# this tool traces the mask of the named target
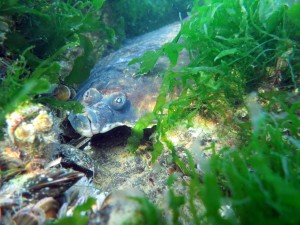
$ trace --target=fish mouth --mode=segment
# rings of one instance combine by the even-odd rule
[[[70,122],[73,128],[81,135],[87,137],[91,137],[96,134],[100,132],[101,128],[101,126],[96,126],[100,124],[99,123],[97,119],[97,114],[91,109],[87,109],[85,113],[81,114],[76,114],[71,112],[68,117],[68,119]]]
[[[120,123],[115,123],[114,117],[115,115],[114,111],[107,105],[102,103],[99,103],[92,106],[86,106],[84,110],[84,113],[80,113],[78,114],[71,112],[68,117],[68,121],[69,120],[71,125],[75,130],[77,132],[83,136],[87,137],[91,137],[96,134],[101,133],[108,132],[106,131],[110,130],[115,127],[120,125]]]

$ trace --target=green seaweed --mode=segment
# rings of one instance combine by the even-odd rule
[[[155,161],[166,147],[172,152],[173,160],[191,180],[188,184],[189,192],[188,196],[176,195],[172,186],[178,182],[175,178],[168,184],[170,188],[170,207],[174,213],[172,219],[174,225],[187,223],[196,224],[299,224],[299,218],[294,212],[299,210],[299,150],[300,146],[299,139],[299,41],[299,3],[290,5],[283,1],[223,1],[207,1],[202,5],[195,1],[189,20],[183,22],[179,36],[156,52],[146,53],[141,58],[135,59],[130,63],[141,63],[140,76],[153,69],[158,58],[164,55],[168,57],[171,63],[170,69],[164,74],[162,86],[152,115],[157,121],[157,131],[152,160]],[[167,139],[166,133],[177,123],[191,118],[197,114],[223,122],[228,114],[232,115],[238,106],[247,105],[250,117],[249,121],[238,123],[241,145],[234,149],[227,147],[217,151],[212,144],[211,149],[213,153],[204,169],[201,173],[195,170],[195,164],[201,162],[201,159],[194,158],[187,153],[189,164],[178,158],[174,144]],[[173,70],[177,56],[184,47],[189,51],[191,61],[189,65],[179,70]],[[138,122],[134,128],[130,144],[133,150],[139,144],[134,133],[141,133],[146,120],[142,118],[143,123]],[[257,96],[248,93],[256,91],[260,86],[266,89]],[[178,213],[178,207],[188,207],[189,214]],[[231,129],[235,120],[229,120],[225,129]],[[173,92],[179,86],[180,94],[170,98]],[[172,46],[172,54],[165,49],[168,45]],[[184,203],[177,203],[175,199],[184,199]],[[199,210],[199,201],[204,208]]]
[[[138,203],[140,206],[139,210],[141,215],[141,218],[135,216],[135,218],[133,218],[135,222],[131,223],[126,223],[125,221],[124,225],[134,224],[138,224],[153,225],[159,224],[163,225],[166,224],[162,219],[162,214],[161,210],[152,203],[148,198],[138,197],[128,197],[129,200],[132,200]]]
[[[5,115],[28,101],[42,102],[54,108],[66,110],[72,109],[78,112],[82,110],[82,106],[76,102],[68,102],[64,103],[51,99],[40,98],[37,96],[50,90],[50,84],[65,82],[71,84],[81,82],[89,77],[89,71],[95,62],[95,52],[92,51],[94,47],[90,39],[85,36],[87,32],[98,32],[105,39],[110,40],[114,33],[105,24],[102,19],[100,10],[105,0],[79,1],[46,1],[42,0],[34,1],[0,1],[0,14],[10,22],[5,34],[6,38],[0,47],[2,51],[1,56],[0,107],[0,125],[4,126]],[[66,50],[80,46],[83,50],[83,55],[76,57],[74,64],[74,68],[68,78],[64,81],[66,75],[60,76],[60,67],[57,61],[62,58]]]
[[[167,56],[172,64],[164,76],[154,111],[140,120],[133,129],[134,135],[129,140],[132,152],[143,136],[143,129],[157,119],[157,131],[152,160],[155,161],[166,147],[170,149],[174,162],[190,180],[186,185],[188,192],[187,196],[175,192],[176,176],[171,175],[168,181],[168,197],[167,208],[160,208],[145,198],[130,198],[140,204],[141,208],[140,212],[141,220],[150,224],[300,224],[300,219],[296,212],[300,210],[299,177],[300,166],[299,117],[300,106],[299,99],[299,16],[300,8],[299,4],[289,5],[284,1],[234,0],[225,0],[205,1],[203,6],[199,0],[194,0],[189,19],[182,22],[181,31],[174,41],[165,45],[159,51],[147,53],[141,58],[134,60],[130,63],[141,63],[140,76],[152,70],[160,56]],[[79,45],[84,49],[84,55],[77,60],[77,65],[84,65],[90,62],[87,58],[91,53],[91,42],[81,33],[92,30],[100,17],[90,16],[103,5],[103,1],[78,2],[68,1],[55,1],[58,5],[51,5],[50,11],[39,1],[15,1],[0,2],[0,12],[14,17],[19,25],[32,23],[31,34],[16,30],[8,36],[5,47],[16,55],[0,83],[0,119],[3,124],[6,113],[13,111],[18,106],[32,100],[43,102],[52,100],[36,97],[49,89],[50,84],[58,82],[59,65],[54,61],[69,47]],[[188,119],[188,125],[193,125],[191,120],[197,113],[206,118],[224,122],[227,114],[233,115],[236,106],[247,105],[250,117],[249,121],[238,123],[242,144],[234,148],[226,147],[217,151],[213,143],[210,149],[212,154],[203,170],[199,173],[194,166],[202,161],[186,152],[187,162],[182,161],[177,155],[175,147],[165,134],[177,123]],[[72,23],[75,30],[69,37],[65,29],[53,30],[52,38],[58,32],[61,36],[57,40],[43,39],[41,27],[59,8],[65,12],[56,25]],[[73,216],[60,219],[52,224],[88,224],[88,212],[96,201],[91,199],[83,205],[76,208]],[[191,61],[189,65],[178,70],[173,70],[183,49],[188,50]],[[135,8],[129,8],[136,13],[131,17],[138,20],[145,9],[141,8],[139,13],[136,1]],[[249,94],[266,83],[270,84],[265,91],[258,94]],[[75,68],[74,76],[69,83],[81,81]],[[55,107],[62,108],[61,104],[53,100],[51,104]],[[43,45],[48,45],[46,51],[42,53]],[[126,1],[119,1],[119,6],[125,5]],[[232,119],[227,125],[237,124]],[[280,58],[284,65],[277,65]],[[165,217],[171,211],[170,220]],[[179,86],[180,93],[174,94],[174,90],[178,91]],[[188,214],[182,209],[188,208]],[[40,46],[32,49],[31,45]],[[103,27],[104,33],[109,31]],[[273,75],[268,73],[274,69]]]
[[[48,222],[47,224],[50,225],[65,225],[69,224],[80,225],[84,225],[88,224],[89,218],[87,214],[87,213],[92,211],[93,204],[94,206],[96,202],[96,199],[94,198],[88,198],[85,203],[82,204],[75,207],[74,211],[72,216],[67,216],[57,220]]]
[[[55,106],[58,108],[66,110],[74,109],[77,111],[81,111],[83,107],[77,102],[61,102],[49,99],[48,101],[45,101],[41,98],[34,99],[34,97],[38,95],[47,92],[50,88],[50,84],[58,82],[58,77],[57,75],[60,68],[57,62],[54,62],[55,55],[45,60],[38,66],[32,71],[29,72],[27,62],[24,55],[31,49],[27,49],[13,64],[8,67],[6,73],[6,77],[0,84],[0,125],[4,124],[6,114],[10,113],[23,104],[27,104],[28,101],[43,102],[47,102],[51,106]],[[66,45],[55,54],[59,54],[71,45]]]
[[[34,45],[33,54],[41,59],[47,58],[56,52],[60,48],[69,42],[73,42],[77,40],[76,35],[87,32],[105,30],[106,28],[105,24],[100,20],[99,16],[95,16],[99,11],[104,1],[103,0],[83,1],[78,1],[75,3],[72,1],[47,1],[40,0],[36,1],[17,1],[13,4],[7,5],[2,2],[0,13],[3,15],[11,16],[15,21],[17,29],[10,32],[5,43],[5,47],[15,51],[16,53],[20,53],[30,46]],[[15,42],[16,38],[19,41]]]
[[[299,72],[294,69],[299,67],[299,45],[297,33],[298,21],[295,15],[298,10],[298,4],[289,6],[283,1],[269,1],[265,3],[261,1],[234,1],[227,0],[223,1],[205,1],[205,5],[200,5],[196,0],[189,19],[182,22],[180,33],[171,43],[166,44],[159,50],[145,53],[142,57],[133,60],[128,64],[140,63],[140,75],[147,73],[153,69],[158,58],[162,56],[168,57],[171,63],[171,67],[164,75],[164,81],[153,113],[158,122],[157,130],[159,135],[157,140],[167,132],[171,126],[182,120],[189,118],[198,113],[206,117],[221,120],[234,112],[236,106],[244,104],[245,94],[257,89],[262,82],[269,76],[267,72],[270,68],[274,68],[280,76],[282,87],[297,89],[297,79]],[[176,64],[178,56],[183,49],[188,50],[190,57],[190,64],[178,70],[173,69]],[[279,58],[283,59],[289,67],[277,68]],[[166,97],[180,88],[181,92],[170,100]]]
[[[80,44],[79,46],[83,48],[84,49],[84,53],[76,58],[74,62],[74,64],[70,73],[64,80],[67,84],[72,84],[76,83],[79,84],[86,80],[89,76],[90,72],[90,70],[95,63],[95,57],[93,60],[91,59],[92,53],[94,47],[90,40],[86,37],[83,35],[78,35]]]
[[[215,153],[210,162],[211,168],[214,168],[214,177],[218,174],[225,176],[221,184],[230,193],[230,197],[223,194],[223,197],[232,208],[238,222],[242,224],[264,224],[268,223],[281,224],[295,224],[299,223],[299,218],[293,214],[291,209],[298,210],[300,206],[299,201],[300,195],[298,191],[299,185],[298,173],[299,169],[299,140],[299,135],[296,131],[299,127],[299,120],[295,114],[299,111],[300,103],[293,104],[292,110],[288,106],[290,103],[275,98],[267,107],[268,108],[279,102],[286,115],[282,117],[273,112],[268,112],[261,108],[258,103],[251,98],[248,105],[251,118],[253,132],[248,144],[240,149],[224,149],[218,153]],[[288,129],[289,133],[287,136],[283,131]],[[207,208],[211,206],[206,204]],[[208,184],[204,183],[205,187]]]
[[[251,133],[247,137],[247,141],[236,148],[225,147],[217,151],[212,143],[212,154],[206,165],[202,165],[203,160],[186,152],[188,163],[176,158],[176,163],[190,179],[187,185],[189,195],[176,194],[174,190],[179,181],[173,174],[168,179],[169,192],[169,207],[161,210],[172,210],[172,224],[184,224],[189,222],[195,224],[296,224],[300,222],[299,216],[293,212],[300,210],[299,176],[300,164],[299,119],[300,103],[293,100],[297,95],[285,91],[280,93],[268,92],[257,96],[253,93],[247,97],[247,105],[251,123],[243,122]],[[271,99],[263,108],[257,101],[266,98]],[[200,172],[194,168],[197,163],[204,170]],[[190,211],[184,214],[181,207],[187,207]],[[170,149],[172,144],[168,143]],[[199,202],[202,207],[199,209]]]

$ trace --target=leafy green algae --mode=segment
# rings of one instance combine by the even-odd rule
[[[201,6],[195,3],[189,19],[182,22],[181,30],[177,38],[172,42],[165,45],[157,51],[148,52],[142,57],[131,62],[141,64],[141,75],[152,70],[158,58],[164,55],[168,57],[171,63],[171,68],[166,72],[160,94],[153,112],[158,121],[158,131],[162,135],[168,130],[170,126],[181,119],[189,118],[202,111],[206,116],[220,119],[234,110],[235,106],[243,104],[245,94],[256,89],[267,76],[268,69],[275,68],[283,81],[282,86],[297,88],[296,74],[294,68],[299,68],[299,46],[295,13],[297,9],[297,4],[290,7],[283,2],[273,1],[266,3],[259,1],[231,1],[207,1]],[[178,71],[173,69],[180,53],[184,49],[189,51],[191,63],[187,66]],[[168,102],[167,97],[179,86],[181,90],[177,97]],[[283,58],[289,66],[277,68],[276,65],[279,58]]]
[[[168,204],[173,213],[172,224],[184,224],[183,220],[196,224],[299,224],[299,218],[296,212],[300,209],[299,183],[299,147],[299,101],[296,97],[298,92],[299,62],[299,24],[300,7],[298,3],[290,6],[281,1],[236,0],[206,1],[204,5],[199,4],[199,0],[195,0],[189,20],[183,22],[179,36],[171,43],[167,44],[157,52],[147,53],[143,57],[132,62],[142,62],[142,73],[150,71],[159,57],[166,54],[172,65],[165,75],[158,99],[153,113],[143,118],[132,130],[137,134],[130,139],[133,146],[141,136],[143,129],[156,118],[158,122],[157,127],[158,137],[154,146],[153,161],[161,154],[165,145],[172,150],[174,162],[192,179],[189,185],[189,196],[176,196],[171,185],[176,182],[175,178],[169,180],[170,191]],[[235,149],[225,148],[217,153],[212,145],[213,153],[202,178],[194,168],[197,160],[189,156],[189,164],[185,165],[176,155],[175,146],[166,138],[166,132],[176,123],[184,119],[190,119],[196,114],[219,120],[235,110],[235,106],[245,105],[246,94],[257,89],[266,79],[272,88],[274,76],[279,91],[268,91],[259,94],[259,100],[265,102],[262,108],[251,94],[247,101],[251,121],[240,124],[244,143]],[[58,68],[53,59],[44,64],[35,64],[34,73],[27,70],[26,60],[22,54],[8,71],[8,75],[1,83],[1,113],[10,112],[17,105],[48,89],[50,83],[55,81]],[[152,224],[166,224],[161,220],[160,211],[146,200],[138,200],[143,206],[144,218],[151,218]],[[183,49],[188,50],[191,61],[189,65],[178,71],[173,70]],[[181,215],[180,207],[188,204],[191,215]],[[170,99],[170,95],[177,86],[181,88],[180,94]],[[200,200],[206,209],[200,211],[194,202]],[[50,54],[45,52],[45,59],[56,51],[60,48],[55,46]],[[36,11],[29,11],[25,13],[43,17]],[[282,59],[285,66],[277,66],[278,59]],[[273,69],[274,72],[270,79],[268,72]],[[82,224],[87,223],[87,218],[83,217]],[[33,56],[30,62],[35,62]],[[46,70],[48,75],[44,76]]]
[[[207,1],[202,5],[195,1],[190,18],[182,23],[179,37],[159,50],[151,53],[151,61],[148,53],[130,63],[141,63],[141,75],[153,69],[154,61],[165,54],[171,62],[171,67],[164,76],[163,84],[153,114],[147,118],[158,119],[156,141],[154,145],[153,160],[157,158],[166,146],[172,151],[173,161],[192,179],[189,183],[189,196],[173,195],[173,199],[180,198],[186,199],[177,207],[188,206],[191,214],[178,216],[178,208],[174,209],[176,203],[170,203],[174,213],[173,224],[183,224],[189,221],[192,224],[298,224],[300,219],[294,212],[300,209],[299,178],[299,147],[299,126],[299,24],[300,7],[299,3],[289,5],[283,1],[236,1],[223,0],[225,1]],[[176,123],[191,118],[196,114],[222,121],[228,114],[232,115],[236,108],[247,104],[250,121],[238,123],[240,127],[239,134],[243,141],[241,145],[234,149],[226,147],[219,151],[212,146],[213,153],[202,176],[194,168],[199,159],[189,156],[189,165],[185,165],[176,155],[176,150],[166,136],[167,131]],[[173,68],[182,48],[189,51],[191,61],[189,65],[176,72]],[[177,86],[181,88],[180,94],[170,100],[169,96]],[[142,131],[142,124],[138,123],[133,129],[134,134]],[[204,210],[197,210],[197,201],[203,202]],[[263,91],[256,96],[250,92],[256,91],[263,86]],[[171,54],[165,50],[169,46],[176,46]],[[133,151],[136,143],[133,138],[129,140]],[[169,185],[172,192],[172,185],[177,185],[174,179]],[[230,123],[236,123],[232,119],[226,128],[230,128]],[[144,124],[146,119],[142,119]]]
[[[5,71],[9,64],[12,69],[19,63],[12,63],[22,55],[22,60],[26,65],[24,71],[28,75],[21,75],[23,81],[20,81],[17,74],[15,78],[8,78],[5,82],[1,82],[2,87],[5,87],[2,92],[6,95],[1,104],[1,124],[3,124],[5,114],[12,111],[16,106],[25,101],[30,99],[38,94],[42,93],[42,90],[33,91],[35,85],[26,86],[26,80],[35,69],[39,70],[40,65],[45,61],[50,64],[56,60],[59,61],[64,57],[63,49],[67,51],[76,47],[83,49],[83,53],[75,57],[73,68],[68,76],[58,76],[58,68],[56,71],[57,75],[55,81],[46,74],[41,74],[48,87],[52,83],[62,82],[71,85],[75,83],[79,84],[89,77],[89,71],[95,63],[95,60],[99,58],[99,52],[103,54],[104,46],[118,44],[124,39],[116,36],[114,31],[106,25],[111,22],[106,20],[115,14],[112,18],[116,21],[114,27],[120,37],[125,28],[119,20],[126,19],[127,23],[140,28],[132,33],[138,34],[153,29],[161,23],[168,23],[170,14],[173,20],[178,17],[177,9],[188,5],[189,1],[171,1],[167,0],[161,1],[115,1],[93,0],[74,1],[70,0],[64,1],[50,1],[40,0],[34,1],[12,0],[0,1],[0,9],[1,19],[8,18],[9,23],[7,24],[0,21],[1,26],[1,40],[6,37],[1,46],[1,66]],[[15,89],[13,83],[11,88],[9,87],[12,80],[20,84],[16,85],[27,90],[23,97],[21,92],[14,92]],[[94,41],[87,33],[97,34],[97,37],[101,39],[100,46],[95,45]],[[155,26],[150,25],[154,21],[141,22],[141,18],[150,17],[155,21],[159,12],[159,20],[155,22]],[[52,99],[51,104],[55,107],[67,109],[64,105]],[[6,74],[2,73],[0,77],[5,79]],[[42,102],[49,102],[49,99],[41,99]],[[55,73],[49,66],[49,73]],[[69,108],[74,106],[75,103],[70,103]],[[3,28],[7,33],[2,33]],[[168,11],[163,12],[162,8]],[[32,82],[37,83],[38,79]],[[75,108],[79,109],[78,104]],[[9,76],[13,76],[12,72]]]
[[[260,107],[258,103],[253,99],[253,94],[248,99],[248,106],[251,118],[253,131],[248,144],[237,149],[230,149],[226,148],[213,155],[209,163],[209,171],[205,171],[204,182],[201,186],[200,193],[207,210],[205,217],[213,224],[214,219],[220,217],[220,212],[222,205],[226,204],[231,207],[232,212],[222,219],[222,224],[264,224],[268,223],[277,224],[295,224],[299,223],[299,218],[294,214],[294,210],[298,210],[300,206],[299,202],[300,194],[298,190],[300,183],[298,178],[299,166],[299,135],[295,130],[299,129],[299,120],[295,115],[299,108],[299,102],[293,105],[292,110],[288,110],[283,118],[274,112],[268,112]],[[210,206],[213,196],[206,195],[205,190],[216,189],[223,194],[218,197],[217,209],[211,214],[209,214]],[[276,99],[269,104],[267,108],[279,102],[284,109],[289,103]],[[205,178],[210,179],[218,179],[220,183],[206,183]],[[283,128],[291,133],[287,134],[283,133]]]
[[[6,39],[1,47],[1,67],[3,67],[5,73],[1,73],[0,92],[0,125],[4,125],[5,115],[28,101],[32,101],[34,97],[48,91],[51,84],[60,82],[65,78],[59,76],[60,67],[57,62],[68,49],[79,45],[85,53],[74,61],[74,69],[64,82],[70,83],[80,82],[89,77],[89,69],[94,65],[91,60],[92,50],[92,44],[90,39],[86,38],[83,34],[90,32],[102,32],[104,38],[109,39],[113,34],[112,30],[108,28],[102,20],[100,9],[104,2],[103,0],[83,1],[40,1],[1,1],[0,6],[0,12],[1,16],[8,18],[10,27],[5,34]],[[64,103],[57,101],[48,99],[48,100],[35,98],[34,101],[49,102],[54,108],[67,109],[74,109],[79,112],[82,107],[79,103],[73,102]]]

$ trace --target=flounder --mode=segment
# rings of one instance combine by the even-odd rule
[[[89,78],[80,88],[74,100],[82,103],[85,111],[81,114],[70,113],[68,118],[73,128],[83,136],[90,137],[96,134],[106,132],[116,127],[125,125],[131,127],[135,125],[138,119],[153,110],[159,91],[162,81],[162,77],[158,75],[169,66],[167,58],[161,58],[157,63],[154,70],[150,73],[142,76],[135,76],[139,69],[139,65],[135,64],[129,66],[128,64],[132,59],[140,57],[147,51],[159,49],[162,45],[173,40],[180,30],[180,23],[175,23],[154,31],[128,41],[123,47],[100,60],[92,70]]]

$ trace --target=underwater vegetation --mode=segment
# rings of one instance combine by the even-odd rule
[[[5,115],[27,101],[32,99],[38,95],[49,91],[52,84],[63,82],[70,84],[81,82],[89,76],[89,70],[93,66],[96,52],[92,52],[93,46],[91,39],[86,34],[90,32],[98,32],[100,36],[105,39],[109,39],[113,36],[113,31],[107,27],[101,19],[101,12],[99,11],[104,2],[99,0],[89,1],[1,1],[0,5],[1,23],[5,28],[1,34],[4,37],[1,46],[1,54],[0,111],[0,122],[3,127]],[[60,74],[61,66],[57,61],[62,60],[67,51],[73,48],[81,48],[83,53],[74,56],[73,70],[66,74]],[[37,101],[50,103],[54,107],[67,109],[74,108],[79,112],[82,107],[78,103],[74,102],[61,103],[51,99],[35,99],[33,100]]]
[[[113,1],[95,0],[73,1],[69,0],[63,1],[46,1],[42,0],[34,1],[11,0],[0,2],[0,49],[1,81],[0,124],[4,125],[5,114],[11,112],[19,105],[42,93],[49,91],[51,84],[62,83],[70,85],[77,85],[89,77],[90,70],[100,56],[105,53],[107,46],[118,46],[125,37],[116,38],[126,32],[130,33],[120,20],[126,20],[127,25],[140,27],[132,36],[154,29],[159,25],[168,23],[178,17],[179,8],[187,8],[188,2],[182,1],[144,1],[140,2],[134,1]],[[34,99],[60,109],[69,109],[75,107],[75,111],[81,111],[81,106],[75,102],[69,102],[61,103],[50,98]],[[154,24],[150,21],[140,23],[141,19],[145,19],[145,14],[150,17],[158,19]],[[111,23],[116,31],[108,27]],[[116,21],[112,23],[109,19]]]
[[[263,81],[269,83],[268,90],[272,89],[276,82],[281,90],[289,90],[297,93],[299,82],[297,78],[299,74],[299,20],[297,16],[299,9],[299,3],[289,6],[283,1],[270,1],[266,2],[258,1],[206,1],[204,5],[200,5],[195,1],[190,17],[187,21],[183,21],[180,32],[173,42],[165,44],[160,50],[145,53],[143,57],[132,60],[129,64],[140,63],[140,74],[144,74],[153,69],[159,57],[165,56],[169,58],[171,66],[164,76],[163,84],[153,114],[142,119],[135,129],[137,136],[141,136],[142,129],[155,117],[158,121],[157,130],[162,138],[169,128],[182,118],[188,120],[198,113],[211,119],[222,120],[232,116],[237,107],[245,105],[244,100],[246,94],[256,90],[261,86]],[[177,71],[173,70],[177,63],[180,52],[184,49],[189,50],[191,64]],[[180,86],[181,92],[172,101],[168,101],[168,95]],[[162,146],[158,137],[156,144]],[[130,140],[134,143],[135,137]]]
[[[201,163],[201,159],[194,158],[194,162],[191,156],[187,168],[192,179],[189,187],[192,200],[185,203],[190,206],[192,215],[190,219],[195,224],[264,224],[268,223],[277,224],[299,224],[299,218],[293,214],[294,210],[298,210],[300,206],[298,201],[300,196],[298,189],[300,184],[298,176],[299,166],[299,114],[299,102],[292,104],[286,100],[290,97],[282,95],[281,97],[275,98],[263,108],[258,104],[256,94],[251,94],[247,100],[247,104],[250,116],[251,124],[244,125],[243,129],[252,130],[249,138],[247,144],[234,149],[225,148],[220,151],[216,151],[212,145],[213,153],[209,161],[203,166],[202,160],[201,172],[204,174],[202,182],[199,181],[199,172],[194,167],[194,163],[198,164]],[[204,204],[205,208],[202,212],[197,211],[195,204],[197,198]],[[271,108],[280,105],[284,111],[278,112]]]
[[[300,224],[300,217],[296,214],[300,209],[299,175],[300,167],[299,117],[300,113],[299,88],[300,54],[300,4],[292,1],[263,0],[208,0],[204,1],[194,0],[187,20],[182,22],[181,31],[175,39],[157,51],[147,52],[142,58],[134,59],[131,63],[140,63],[140,76],[150,71],[161,56],[167,56],[170,61],[170,67],[163,77],[163,83],[153,112],[141,119],[133,129],[133,135],[129,140],[129,147],[133,152],[143,134],[143,129],[156,118],[157,126],[152,160],[155,161],[167,146],[172,152],[173,160],[190,179],[188,185],[188,196],[175,193],[176,176],[171,175],[168,181],[169,190],[167,208],[160,208],[146,199],[140,198],[131,199],[141,204],[141,212],[147,224]],[[84,33],[96,31],[112,44],[113,32],[106,24],[99,9],[105,6],[103,1],[93,1],[6,1],[0,3],[1,80],[0,85],[0,123],[4,125],[5,115],[28,101],[43,101],[36,96],[49,90],[51,84],[64,80],[67,84],[79,83],[85,78],[78,75],[88,70],[93,63],[93,42]],[[219,150],[212,144],[208,150],[213,153],[203,166],[203,160],[193,156],[187,151],[188,163],[183,162],[177,157],[175,147],[166,134],[174,125],[183,121],[188,121],[188,126],[192,126],[192,118],[197,115],[222,123],[224,131],[237,133],[241,143],[233,148],[229,146]],[[164,0],[159,6],[156,1],[146,1],[142,3],[135,1],[109,1],[111,11],[115,8],[116,15],[120,12],[119,29],[128,32],[128,36],[146,32],[139,22],[156,11],[171,10]],[[75,60],[72,75],[63,78],[59,77],[60,66],[57,62],[67,49],[78,46],[84,49],[84,53]],[[94,201],[90,200],[82,206],[75,209],[74,216],[53,222],[57,224],[65,224],[75,221],[79,224],[88,224],[88,216],[81,216],[92,208]],[[178,63],[180,52],[186,49],[190,56],[190,64],[176,71],[173,69]],[[64,104],[53,102],[54,107],[67,109],[71,108],[80,110],[80,105],[71,102]],[[236,109],[247,107],[247,118],[241,121],[235,114]],[[134,5],[124,14],[124,5],[130,3]],[[154,10],[144,14],[151,3]],[[9,23],[15,23],[15,29],[9,30]],[[154,28],[161,20],[150,25]],[[176,90],[181,92],[176,95],[171,94]],[[175,0],[175,4],[186,4],[180,2]],[[166,219],[167,211],[172,211]],[[80,65],[89,65],[85,69]],[[184,208],[188,208],[189,212],[184,212]],[[199,201],[203,207],[199,208]]]
[[[189,196],[176,196],[172,190],[174,180],[170,180],[170,208],[173,213],[172,224],[183,224],[188,221],[193,224],[299,224],[299,217],[293,214],[300,206],[299,202],[300,194],[298,190],[300,184],[299,177],[299,99],[299,49],[300,3],[288,4],[284,1],[239,1],[225,0],[223,1],[207,1],[202,5],[195,1],[189,19],[183,22],[178,37],[157,51],[149,52],[139,59],[135,59],[130,63],[141,63],[141,75],[152,70],[158,58],[164,55],[168,57],[171,63],[170,69],[164,76],[164,81],[153,113],[141,119],[134,129],[135,136],[130,139],[130,147],[134,152],[136,141],[141,137],[143,128],[154,118],[158,120],[157,129],[158,136],[154,145],[153,161],[161,154],[165,144],[173,152],[174,162],[181,166],[187,175],[191,177],[189,185]],[[188,166],[177,158],[175,148],[166,136],[167,131],[179,121],[188,120],[197,114],[218,121],[223,121],[225,132],[232,132],[235,124],[239,127],[238,131],[242,144],[233,148],[227,147],[217,152],[212,143],[212,156],[200,170],[195,168],[195,163],[201,166],[201,159],[189,157]],[[178,71],[174,71],[173,67],[177,64],[178,56],[183,49],[188,49],[192,63]],[[250,120],[242,122],[233,114],[236,109],[243,106],[247,107]],[[170,101],[169,96],[177,86],[181,88],[181,93]],[[188,205],[190,212],[189,216],[182,216],[182,207]],[[197,199],[204,204],[204,210],[198,210]],[[258,90],[258,94],[248,94]]]

